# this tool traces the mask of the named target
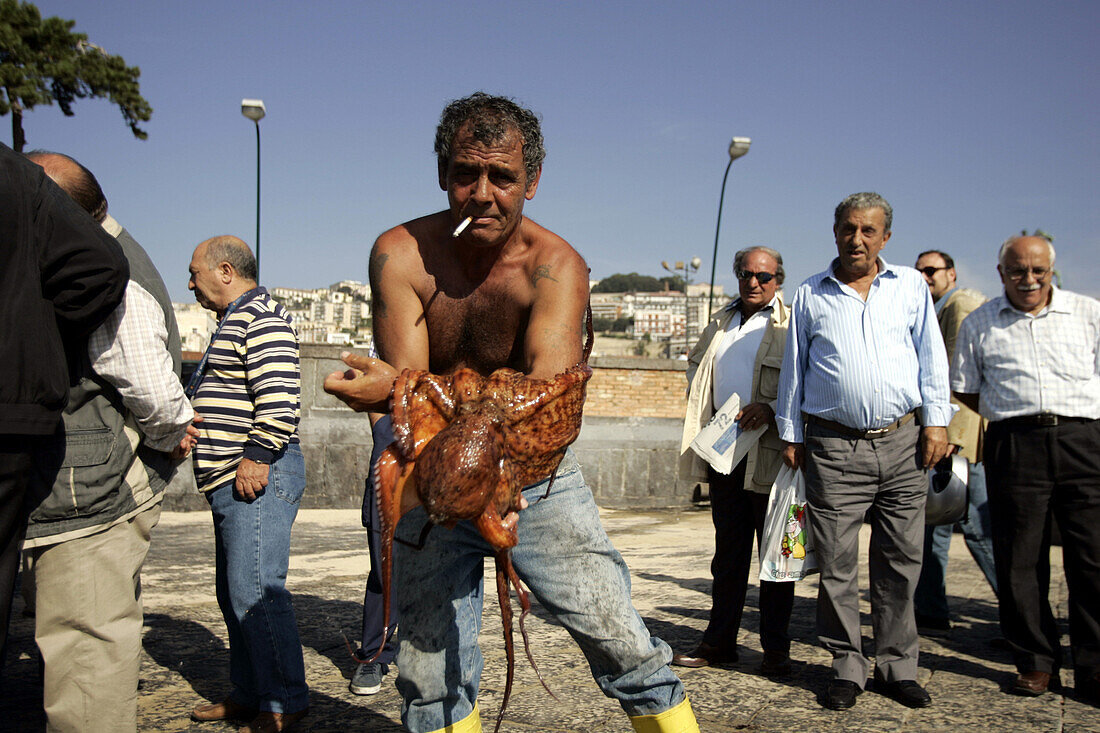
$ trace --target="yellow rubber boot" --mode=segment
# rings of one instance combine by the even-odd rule
[[[457,722],[433,732],[434,733],[482,733],[482,729],[480,715],[476,702],[473,709],[468,716]]]
[[[630,718],[635,733],[701,733],[688,699],[685,698],[681,703],[663,712],[653,715],[634,716]]]

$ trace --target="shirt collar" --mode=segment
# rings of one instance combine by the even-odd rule
[[[959,288],[956,286],[945,292],[935,303],[934,306],[936,314],[939,315],[942,309],[950,298]]]
[[[122,227],[111,215],[107,214],[101,223],[101,227],[109,234],[116,239],[122,232]]]
[[[774,310],[776,304],[780,299],[780,292],[777,288],[776,293],[766,306],[763,307],[760,312],[767,310]],[[726,311],[732,311],[740,307],[741,298],[737,297],[724,307]]]
[[[876,261],[878,267],[878,271],[875,278],[876,280],[880,277],[887,276],[895,278],[898,276],[898,267],[888,264],[880,255]],[[826,273],[827,277],[832,279],[839,284],[841,284],[835,273],[836,268],[839,263],[839,256],[832,260]]]

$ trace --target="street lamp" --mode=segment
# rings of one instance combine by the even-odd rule
[[[683,273],[685,304],[685,349],[690,349],[690,311],[688,286],[691,282],[689,271],[689,267],[692,274],[698,271],[702,260],[698,257],[694,257],[688,262],[678,261],[672,264],[666,261],[662,261],[662,267],[673,274]]]
[[[242,99],[241,106],[241,114],[255,123],[257,152],[256,163],[256,225],[255,248],[257,272],[257,282],[259,282],[260,252],[260,171],[261,167],[259,122],[267,113],[262,99]]]
[[[712,264],[708,302],[708,321],[712,313],[715,272],[715,268],[717,257],[720,226],[725,187],[729,171],[733,161],[745,155],[749,150],[751,139],[747,137],[733,137],[728,150],[730,158],[723,179],[720,196],[714,246],[712,258]]]

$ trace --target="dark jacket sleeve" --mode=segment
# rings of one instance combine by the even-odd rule
[[[121,303],[129,277],[129,268],[121,248],[113,238],[49,179],[43,176],[35,197],[35,230],[39,236],[39,264],[43,296],[52,302],[59,323],[69,336],[87,336]]]

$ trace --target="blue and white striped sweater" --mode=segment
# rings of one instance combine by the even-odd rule
[[[297,443],[300,414],[300,378],[298,341],[289,315],[282,305],[272,300],[265,289],[257,288],[255,296],[238,306],[226,319],[212,346],[204,375],[193,400],[194,409],[205,418],[198,426],[201,433],[194,455],[196,483],[201,491],[214,490],[234,480],[237,466],[243,457],[267,463],[289,443]]]

